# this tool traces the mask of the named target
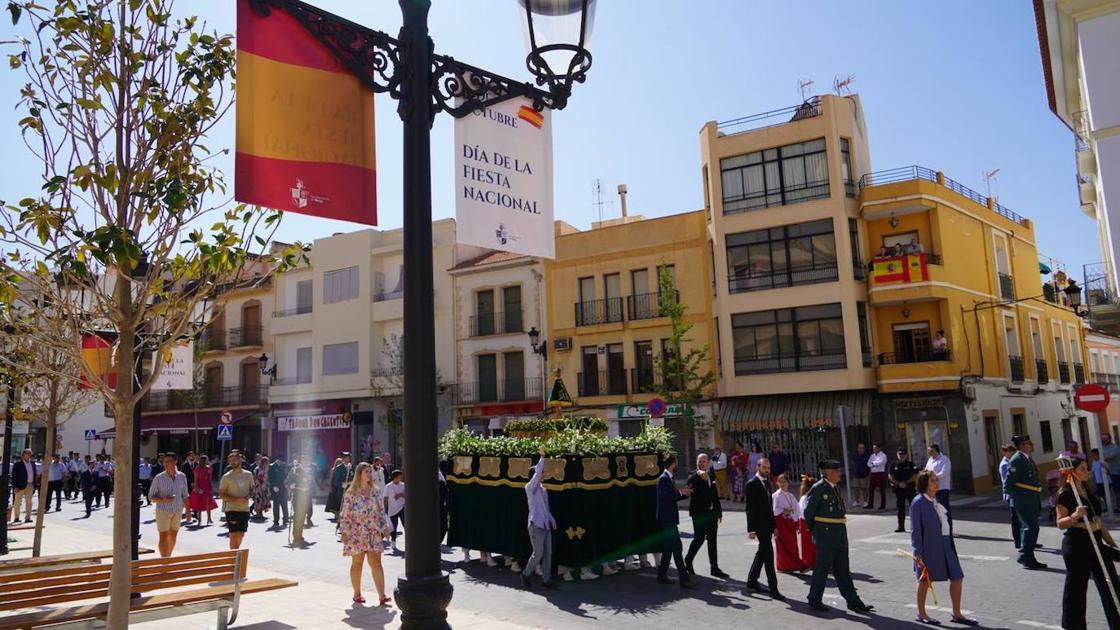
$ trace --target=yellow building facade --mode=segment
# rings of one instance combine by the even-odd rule
[[[982,492],[998,484],[999,448],[1017,434],[1031,434],[1043,465],[1064,448],[1061,431],[1078,419],[1070,398],[1075,385],[1086,382],[1088,365],[1081,318],[1063,302],[1064,294],[1043,283],[1032,222],[933,169],[913,166],[870,173],[860,179],[860,215],[867,236],[868,298],[885,439],[919,449],[937,442],[963,472],[954,476],[954,483]]]
[[[658,289],[659,268],[666,265],[675,280],[675,295],[685,307],[685,320],[693,326],[681,351],[686,352],[693,347],[715,347],[705,212],[695,211],[652,219],[633,217],[595,224],[585,232],[557,222],[556,259],[544,261],[549,373],[559,372],[579,412],[607,417],[611,435],[635,435],[647,417],[646,406],[661,380],[656,361],[672,331],[669,318],[661,316]],[[695,451],[693,432],[685,429],[684,420],[671,409],[664,422],[678,434],[678,451],[682,457]],[[713,412],[707,404],[697,414],[710,421]],[[715,353],[711,351],[710,371],[716,372]]]

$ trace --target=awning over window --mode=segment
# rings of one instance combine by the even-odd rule
[[[853,409],[853,425],[868,425],[872,407],[872,393],[869,389],[857,391],[831,392],[728,398],[720,400],[720,425],[723,431],[776,430],[781,429],[803,429],[834,425],[835,409],[842,404]]]

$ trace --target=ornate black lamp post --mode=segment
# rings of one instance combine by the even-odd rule
[[[458,118],[515,97],[527,97],[538,110],[564,108],[574,83],[584,81],[592,60],[586,44],[592,25],[595,0],[517,0],[523,9],[530,47],[526,63],[539,87],[510,79],[433,52],[427,24],[431,0],[399,0],[404,22],[397,38],[361,26],[297,0],[251,0],[255,10],[266,17],[273,9],[289,12],[323,44],[372,91],[386,93],[399,101],[398,112],[404,124],[403,152],[404,364],[404,442],[405,482],[408,487],[406,534],[409,548],[404,577],[399,578],[395,594],[402,611],[403,628],[447,628],[446,609],[453,591],[447,576],[441,571],[437,465],[437,425],[431,209],[430,129],[435,115],[443,110]]]

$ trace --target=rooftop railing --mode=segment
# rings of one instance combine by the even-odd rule
[[[812,97],[800,104],[725,121],[717,123],[717,130],[724,133],[741,133],[747,131],[820,116],[823,112],[820,97]]]
[[[867,187],[919,179],[941,184],[954,192],[971,200],[979,205],[988,206],[996,213],[1020,225],[1027,225],[1026,219],[998,203],[993,203],[989,206],[989,197],[978,192],[942,174],[938,177],[938,171],[924,167],[915,165],[868,173],[862,176],[859,181],[859,187],[861,191]]]

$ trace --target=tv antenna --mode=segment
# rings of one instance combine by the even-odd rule
[[[842,79],[838,76],[834,77],[833,88],[834,92],[839,96],[848,95],[851,93],[850,85],[855,81],[855,74],[850,74]]]
[[[997,168],[990,171],[986,171],[982,172],[982,176],[986,183],[987,195],[988,198],[992,198],[991,187],[992,181],[998,179],[998,175],[1001,169]]]
[[[808,88],[815,83],[810,79],[799,79],[798,82],[798,88],[800,92],[802,100],[806,102],[807,98]]]
[[[593,201],[593,205],[595,205],[598,213],[598,219],[600,223],[603,221],[603,209],[604,205],[613,207],[613,200],[610,199],[604,200],[602,190],[601,179],[597,179],[593,180],[593,194],[595,201]]]

